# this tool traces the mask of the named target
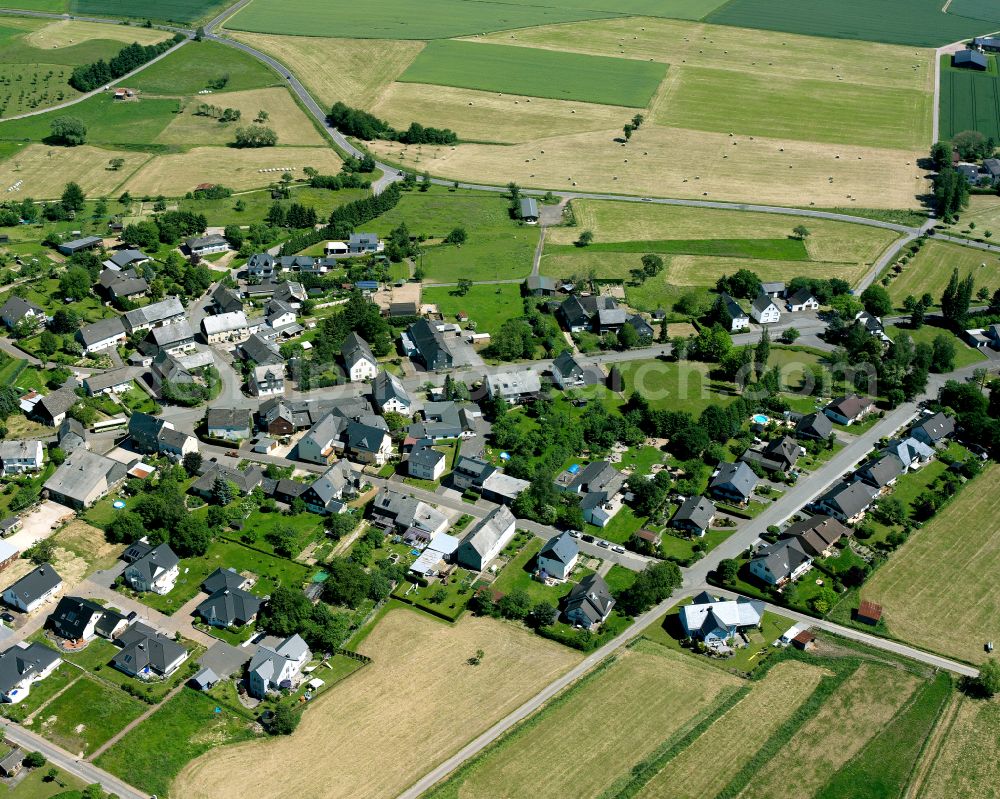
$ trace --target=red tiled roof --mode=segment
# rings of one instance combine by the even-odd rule
[[[866,600],[861,601],[857,614],[859,617],[869,619],[876,621],[880,620],[883,610],[882,605]]]

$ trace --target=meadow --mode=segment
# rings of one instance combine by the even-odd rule
[[[226,26],[234,30],[311,36],[324,35],[352,38],[435,39],[582,20],[641,15],[698,19],[721,4],[724,0],[575,0],[555,0],[543,3],[533,0],[514,2],[459,0],[428,0],[417,5],[401,0],[388,0],[375,6],[364,6],[342,0],[296,0],[290,3],[279,0],[257,0],[241,10],[227,21]]]
[[[496,796],[497,786],[502,784],[505,797],[600,797],[620,774],[652,752],[658,745],[682,733],[738,687],[740,681],[708,665],[650,642],[644,642],[621,652],[611,664],[596,671],[463,768],[447,782],[429,794],[429,799],[473,799]],[[600,730],[600,734],[590,736],[588,746],[580,748],[578,738],[568,730]]]
[[[362,796],[378,799],[396,796],[435,763],[440,762],[579,661],[581,655],[512,624],[466,616],[455,624],[443,623],[417,611],[399,607],[388,612],[356,648],[375,661],[343,684],[334,686],[309,706],[295,735],[217,749],[191,763],[176,780],[170,792],[186,799],[231,799],[259,791],[259,785],[266,784],[273,799],[320,795],[330,798]],[[471,666],[466,662],[480,648],[485,653],[479,666]]]
[[[828,3],[823,0],[733,0],[706,16],[706,21],[716,24],[750,27],[827,37],[935,47],[988,32],[993,29],[989,21],[967,18],[941,13],[942,4],[936,0],[842,0],[836,3]]]
[[[895,305],[899,308],[908,294],[918,298],[929,292],[937,305],[954,269],[958,269],[960,281],[972,273],[977,287],[986,285],[991,291],[999,287],[996,282],[996,271],[1000,259],[994,254],[953,244],[931,240],[920,251],[889,284],[888,290]]]
[[[422,303],[436,304],[446,321],[453,322],[458,312],[465,312],[477,325],[477,332],[495,333],[505,322],[522,314],[523,306],[519,284],[503,284],[499,285],[473,285],[466,295],[459,295],[454,288],[426,286],[422,291]]]
[[[278,85],[282,85],[280,77],[270,68],[251,56],[234,48],[208,41],[190,43],[146,69],[129,81],[130,86],[149,94],[168,96],[194,95],[226,76],[225,86],[220,89],[214,89],[213,94],[221,91],[232,92]],[[209,95],[198,98],[206,102],[213,102]]]
[[[932,344],[934,339],[942,334],[951,339],[955,349],[955,364],[958,369],[983,362],[987,356],[981,351],[972,347],[948,330],[924,324],[919,330],[914,330],[907,326],[886,325],[886,333],[895,340],[898,333],[906,333],[915,344],[923,343]]]
[[[29,144],[9,158],[0,162],[0,187],[6,188],[22,180],[22,184],[14,197],[53,198],[60,196],[68,180],[75,180],[89,197],[111,195],[133,172],[150,159],[150,154],[124,150],[107,150],[86,145],[74,148],[50,147],[39,144]],[[109,168],[109,161],[115,158],[123,158],[126,164],[118,171]]]
[[[626,396],[633,391],[641,393],[653,408],[687,411],[696,416],[709,405],[723,407],[734,402],[737,396],[733,384],[712,380],[709,365],[692,361],[677,362],[676,361],[647,360],[623,362],[619,366],[623,378]]]
[[[987,702],[963,696],[959,698],[946,734],[935,741],[938,747],[929,749],[926,759],[930,764],[919,795],[923,799],[951,799],[959,795],[971,799],[985,799],[995,794],[995,787],[1000,779],[1000,760],[995,756],[1000,746],[1000,700],[996,699]]]
[[[987,137],[1000,138],[1000,79],[997,75],[953,68],[947,62],[951,56],[944,56],[941,71],[940,112],[940,135],[942,139],[952,138],[956,133],[968,130],[978,130]]]
[[[128,17],[150,18],[184,24],[192,23],[226,7],[227,3],[223,0],[161,0],[152,6],[145,0],[70,0],[70,11],[75,14],[96,16],[105,15]]]
[[[430,42],[397,80],[404,82],[441,85],[495,92],[641,108],[646,106],[666,73],[666,65],[623,59],[463,41],[441,40]]]
[[[911,644],[968,662],[979,663],[986,658],[982,644],[1000,637],[1000,612],[995,593],[988,589],[1000,563],[1000,531],[994,521],[1000,513],[1000,498],[995,491],[985,490],[1000,478],[1000,466],[993,465],[930,521],[909,537],[904,545],[879,569],[862,589],[862,598],[883,604],[885,623],[894,636]]]

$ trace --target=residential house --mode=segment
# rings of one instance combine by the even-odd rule
[[[537,200],[533,198],[522,198],[519,203],[518,208],[520,220],[525,223],[531,225],[537,224],[539,219],[539,213]]]
[[[46,316],[43,310],[37,305],[12,293],[0,309],[0,319],[8,329],[13,329],[23,322],[31,322],[40,327],[46,324]]]
[[[284,365],[285,359],[281,356],[278,344],[258,332],[251,335],[237,347],[238,354],[246,361],[259,365],[271,366]]]
[[[367,342],[355,332],[351,331],[346,338],[341,348],[341,354],[348,377],[351,382],[359,382],[374,379],[379,371],[379,365]]]
[[[327,465],[343,451],[344,445],[341,439],[350,421],[346,418],[333,412],[329,412],[317,421],[300,440],[296,449],[296,457],[300,460],[320,464]]]
[[[451,481],[453,486],[458,489],[480,488],[484,480],[492,473],[497,470],[495,466],[482,459],[460,455],[451,474]]]
[[[717,599],[705,591],[695,596],[691,603],[681,607],[679,615],[682,627],[688,637],[702,641],[711,648],[719,648],[724,647],[741,632],[759,628],[764,614],[764,602],[741,597],[737,601]]]
[[[407,494],[403,494],[384,487],[378,494],[370,506],[371,519],[373,523],[384,528],[393,528],[400,532],[404,532],[412,528],[421,531],[427,535],[428,539],[440,532],[444,532],[449,526],[448,518],[435,508]]]
[[[119,634],[117,641],[122,648],[116,653],[112,660],[112,666],[129,675],[143,680],[155,677],[169,677],[181,666],[188,656],[187,650],[174,640],[144,623],[137,622]]]
[[[906,467],[897,455],[890,453],[885,453],[880,456],[862,465],[856,473],[861,480],[878,490],[880,494],[889,490],[906,471]]]
[[[121,318],[129,334],[133,334],[181,321],[185,319],[184,307],[178,297],[173,296],[152,304],[129,311]]]
[[[731,319],[730,332],[735,332],[749,328],[750,318],[735,299],[727,293],[725,292],[719,295],[718,301],[727,312]]]
[[[239,295],[233,290],[220,283],[212,293],[213,306],[216,313],[231,313],[243,310],[243,301]]]
[[[74,334],[83,347],[83,354],[88,355],[114,348],[125,342],[128,337],[121,317],[109,317],[83,326]]]
[[[58,244],[56,248],[60,254],[67,256],[71,256],[79,252],[100,248],[103,244],[103,238],[96,236],[89,236]]]
[[[277,263],[275,257],[267,253],[256,253],[251,255],[246,264],[248,279],[255,281],[271,280],[280,269],[280,267]]]
[[[243,311],[232,312],[203,317],[201,324],[201,332],[206,342],[211,345],[223,343],[241,342],[247,339],[251,332],[247,317]]]
[[[489,564],[510,541],[516,533],[516,518],[506,506],[501,505],[494,509],[475,525],[469,533],[464,537],[455,554],[457,562],[462,566],[474,571],[483,571]]]
[[[374,404],[382,413],[393,412],[405,415],[410,415],[411,400],[400,379],[386,370],[382,370],[375,375],[372,386],[372,395]]]
[[[818,514],[788,526],[780,535],[780,539],[797,539],[799,547],[805,554],[812,558],[822,557],[829,553],[837,542],[851,535],[851,530],[834,517]]]
[[[823,413],[812,413],[802,417],[796,424],[795,429],[795,435],[800,438],[815,440],[826,441],[833,432],[833,426],[828,416]]]
[[[918,469],[932,459],[935,453],[934,448],[910,436],[904,439],[891,439],[886,446],[885,451],[898,457],[908,471]]]
[[[247,409],[237,408],[214,407],[207,410],[206,423],[207,435],[212,438],[233,441],[238,441],[249,438],[251,434],[251,418],[250,413]]]
[[[86,439],[86,434],[82,424],[77,420],[70,417],[65,417],[61,423],[57,432],[57,446],[62,449],[64,453],[68,454],[80,447],[89,449],[89,443]]]
[[[333,514],[343,512],[346,500],[358,494],[363,483],[361,474],[347,460],[339,460],[332,465],[300,494],[310,512],[321,514]]]
[[[434,535],[416,560],[410,567],[410,572],[424,578],[434,576],[444,571],[460,543],[458,538],[442,532]]]
[[[140,592],[150,592],[162,595],[172,590],[179,575],[179,558],[165,542],[151,549],[147,554],[128,565],[123,572],[124,581],[134,590]]]
[[[477,428],[475,411],[468,413],[470,408],[478,408],[474,406],[459,407],[457,403],[448,400],[425,403],[423,413],[424,421],[413,423],[408,429],[408,441],[416,445],[423,444],[433,444],[444,439],[467,438],[473,436]]]
[[[564,615],[568,623],[584,629],[594,629],[605,621],[613,609],[615,602],[608,586],[602,577],[595,573],[587,576],[574,586],[566,598],[564,608]]]
[[[745,462],[732,463],[722,462],[714,472],[708,488],[709,493],[720,499],[734,504],[743,508],[751,499],[754,491],[759,481],[756,475]]]
[[[219,567],[203,580],[201,587],[204,592],[211,595],[223,589],[248,589],[252,584],[251,580],[231,567],[223,568]]]
[[[212,497],[216,481],[221,479],[234,485],[237,493],[242,496],[249,495],[256,487],[261,485],[264,479],[263,472],[257,465],[253,465],[243,471],[231,469],[216,463],[210,463],[194,483],[190,486],[190,491],[207,500]]]
[[[953,419],[945,414],[939,412],[919,423],[911,429],[911,436],[918,441],[930,447],[934,447],[944,439],[954,434],[955,428]]]
[[[780,586],[794,581],[811,568],[812,559],[804,550],[796,538],[787,538],[759,547],[750,561],[749,569],[751,573],[767,584]]]
[[[499,470],[494,470],[483,480],[479,489],[482,499],[509,507],[520,494],[530,486],[529,481],[514,477]]]
[[[44,448],[40,440],[26,440],[10,439],[0,441],[0,474],[7,476],[42,470],[44,464]]]
[[[163,352],[171,354],[182,354],[196,349],[195,334],[188,321],[185,319],[150,330],[145,340],[140,343],[140,350],[152,356]]]
[[[22,641],[0,653],[0,701],[13,704],[23,701],[30,693],[31,686],[47,677],[61,664],[62,660],[57,652],[40,643]],[[5,776],[11,776],[10,771],[16,771],[12,765],[4,768]]]
[[[872,315],[865,311],[860,311],[856,316],[856,322],[861,325],[870,335],[878,339],[884,344],[891,344],[892,340],[886,333],[882,322],[880,318]]]
[[[824,413],[834,422],[845,426],[849,426],[861,420],[874,411],[875,407],[873,399],[855,394],[851,394],[834,400],[824,408]]]
[[[12,778],[21,772],[26,756],[25,751],[19,747],[15,746],[6,754],[0,760],[0,776],[7,778]]]
[[[493,399],[501,398],[510,404],[518,404],[536,399],[541,391],[541,385],[538,373],[531,370],[524,370],[489,374],[485,376],[488,395]]]
[[[303,668],[311,660],[312,654],[304,640],[299,635],[295,634],[286,639],[259,645],[248,666],[247,685],[249,694],[259,699],[264,699],[271,691],[293,688]]]
[[[258,365],[253,368],[248,383],[248,387],[250,394],[256,397],[272,397],[284,394],[285,386],[284,366],[283,365]]]
[[[108,259],[103,262],[103,266],[107,269],[113,271],[123,271],[149,262],[151,258],[140,250],[129,248],[113,251]]]
[[[640,341],[651,342],[655,334],[653,327],[639,314],[633,314],[627,318],[626,323],[634,329]]]
[[[53,567],[46,563],[37,567],[5,589],[2,595],[4,603],[11,607],[26,613],[32,612],[53,597],[63,587],[62,579]]]
[[[703,496],[697,495],[686,498],[682,503],[671,521],[671,526],[688,532],[699,537],[703,536],[714,522],[716,514],[716,507],[710,500]]]
[[[308,299],[308,293],[301,282],[286,281],[278,284],[272,296],[273,300],[279,301],[284,303],[293,309],[300,309],[302,304]]]
[[[878,494],[878,490],[863,481],[858,480],[850,483],[842,482],[836,485],[814,502],[816,508],[849,525],[856,524],[864,515]]]
[[[574,471],[572,467],[558,476],[555,482],[559,488],[582,496],[580,505],[585,521],[600,527],[606,526],[622,506],[621,496],[626,480],[626,476],[607,461],[596,461],[589,464],[581,470]]]
[[[524,280],[524,290],[526,295],[540,297],[550,297],[556,295],[556,283],[554,279],[550,277],[538,275],[532,275]]]
[[[788,297],[786,304],[786,310],[791,312],[814,311],[819,309],[820,305],[818,301],[812,293],[806,288],[801,288]]]
[[[585,385],[585,371],[576,360],[569,349],[564,349],[553,361],[552,371],[553,381],[559,388],[565,390]]]
[[[795,465],[798,458],[803,452],[797,441],[789,436],[785,435],[768,443],[760,450],[749,449],[741,456],[740,460],[749,463],[757,463],[768,472],[789,472]]]
[[[211,350],[201,350],[188,353],[174,354],[162,351],[156,355],[151,366],[150,375],[150,382],[154,390],[158,393],[162,393],[164,385],[168,383],[175,387],[201,385],[205,384],[207,371],[210,367],[214,368],[215,362]]]
[[[241,627],[255,620],[263,603],[260,598],[238,587],[223,586],[214,592],[197,606],[196,612],[206,624],[215,627]]]
[[[132,377],[129,369],[124,367],[91,374],[84,378],[83,386],[89,396],[94,396],[116,394],[127,392],[132,388]]]
[[[761,284],[761,291],[768,296],[774,299],[781,299],[785,294],[786,290],[786,286],[784,282],[765,282]]]
[[[350,255],[375,254],[384,251],[384,244],[375,233],[362,233],[352,233],[348,240],[348,249]]]
[[[453,356],[441,332],[426,319],[421,319],[407,327],[406,335],[411,343],[416,354],[427,370],[432,371],[450,369],[453,365]]]
[[[147,281],[143,278],[139,277],[134,269],[122,271],[116,268],[105,268],[99,276],[96,287],[100,288],[104,295],[113,300],[134,300],[146,294],[149,288]]]
[[[49,499],[77,510],[89,507],[107,494],[126,477],[126,465],[85,449],[78,449],[70,454],[45,483],[43,488]]]
[[[134,447],[143,454],[164,454],[178,460],[190,452],[197,452],[199,448],[195,437],[175,429],[173,423],[141,412],[134,412],[129,420],[128,432]]]
[[[550,538],[543,546],[536,557],[536,572],[543,578],[553,578],[559,580],[566,580],[577,563],[579,551],[576,541],[567,532],[563,532]]]
[[[275,331],[279,331],[285,334],[290,335],[295,331],[289,332],[290,327],[296,324],[297,315],[294,309],[289,305],[272,297],[268,302],[265,308],[265,321],[268,327]],[[301,330],[297,326],[294,330]]]
[[[447,458],[443,452],[436,450],[429,446],[420,446],[413,449],[407,461],[408,473],[410,477],[432,481],[440,480],[445,471]]]
[[[228,252],[229,248],[229,244],[223,235],[216,234],[212,234],[202,237],[195,237],[187,239],[185,244],[190,254],[201,257],[212,254]]]
[[[751,317],[760,324],[772,324],[777,323],[780,319],[780,310],[778,306],[769,295],[761,292],[751,305]]]
[[[90,599],[73,596],[63,596],[48,618],[47,625],[56,636],[68,642],[79,643],[89,641],[96,636],[111,640],[129,625],[129,618],[116,611]]]
[[[349,422],[346,429],[345,434],[347,449],[351,456],[358,462],[380,466],[384,465],[393,454],[392,440],[387,429],[359,422]]]
[[[572,295],[562,302],[556,314],[567,330],[572,333],[591,331],[599,334],[610,331],[617,332],[627,320],[628,314],[620,308],[613,297],[602,295],[588,295],[584,296]]]
[[[22,528],[23,520],[18,516],[9,516],[0,520],[0,538],[5,538],[13,534]]]

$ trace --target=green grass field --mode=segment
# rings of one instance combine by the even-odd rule
[[[84,15],[108,15],[128,17],[149,18],[185,24],[208,17],[211,12],[220,10],[228,4],[223,0],[163,0],[152,5],[144,0],[70,0],[70,11],[75,14]],[[28,0],[32,2],[59,2],[59,0]],[[17,0],[19,8],[25,0]]]
[[[1000,8],[991,0],[953,0],[948,6],[948,14],[974,18],[980,20],[986,20],[1000,22]]]
[[[281,84],[281,79],[274,71],[256,59],[234,48],[213,42],[204,41],[190,43],[150,67],[129,81],[131,86],[146,93],[171,96],[192,95],[208,87],[210,83],[226,75],[229,79],[224,88],[212,93],[246,90]],[[212,95],[197,98],[201,101],[212,103]]]
[[[105,752],[97,760],[98,765],[149,793],[164,797],[169,796],[169,787],[174,778],[187,763],[212,747],[254,738],[247,719],[226,707],[220,707],[212,698],[186,688]]]
[[[9,0],[4,5],[5,8],[21,10],[36,11],[56,13],[64,13],[67,9],[67,0]]]
[[[923,799],[951,799],[959,795],[971,799],[988,799],[1000,777],[1000,760],[995,755],[1000,746],[1000,700],[983,701],[977,698],[962,697],[957,700],[957,705],[946,735],[941,737],[936,746],[930,746],[925,759],[933,758],[919,795]]]
[[[955,348],[955,368],[961,368],[982,362],[986,357],[983,352],[970,346],[949,331],[936,327],[925,325],[918,330],[892,325],[888,325],[886,329],[891,338],[895,339],[897,334],[903,332],[910,336],[914,343],[923,343],[932,344],[936,337],[943,334],[952,340]]]
[[[117,687],[109,686],[89,677],[83,677],[48,705],[30,728],[73,753],[89,753],[112,737],[129,723],[143,713],[147,706],[128,695]]]
[[[990,22],[941,13],[942,3],[937,0],[842,0],[833,4],[820,0],[733,0],[706,16],[709,23],[828,37],[913,45],[923,47],[935,47],[988,32],[994,28]]]
[[[427,282],[455,282],[459,279],[488,280],[524,278],[529,274],[539,235],[538,227],[521,226],[510,219],[507,200],[499,195],[459,191],[451,192],[443,188],[434,187],[428,191],[405,194],[395,208],[364,227],[384,237],[402,222],[406,223],[411,235],[427,237],[416,263],[423,268]],[[468,234],[467,243],[460,245],[437,245],[455,226],[464,226]]]
[[[959,132],[967,130],[977,130],[989,137],[1000,138],[1000,77],[994,74],[950,67],[950,56],[942,56],[940,103],[940,135],[942,139],[949,139]]]
[[[930,293],[937,305],[954,269],[958,269],[960,281],[971,274],[974,278],[977,289],[985,284],[991,291],[998,288],[997,271],[1000,260],[995,254],[947,243],[930,240],[920,251],[889,284],[888,291],[896,307],[901,308],[905,298],[909,295],[919,298],[925,293]]]
[[[447,322],[454,321],[457,313],[464,312],[477,324],[477,332],[495,333],[507,320],[523,315],[523,306],[519,284],[502,284],[500,285],[473,285],[464,296],[457,295],[455,288],[443,287],[425,287],[421,297],[424,303],[436,304]]]
[[[416,4],[401,0],[387,0],[376,5],[361,5],[343,0],[258,0],[237,13],[226,25],[232,29],[266,33],[355,38],[416,39],[438,39],[503,30],[592,19],[603,19],[632,15],[671,17],[696,20],[723,4],[725,0],[570,0],[514,0],[508,3],[497,0],[429,0]]]
[[[775,260],[805,261],[810,259],[804,243],[798,239],[786,238],[782,239],[690,239],[638,240],[615,242],[598,241],[582,249],[572,245],[553,244],[546,247],[546,254],[593,252],[678,254],[738,258],[753,258]]]
[[[449,40],[431,41],[397,80],[404,82],[430,84],[530,96],[642,108],[646,106],[668,70],[665,64],[557,51]]]
[[[832,75],[821,75],[814,79],[790,77],[777,81],[769,74],[685,66],[679,67],[664,102],[659,104],[653,120],[658,124],[700,130],[844,144],[917,150],[924,147],[931,134],[933,97],[929,92],[910,89],[883,87],[834,80]],[[721,92],[741,99],[733,104],[714,102]]]
[[[978,663],[985,659],[984,642],[1000,638],[1000,609],[995,593],[985,588],[1000,565],[1000,533],[995,522],[1000,512],[1000,495],[990,489],[1000,477],[1000,466],[993,465],[971,485],[966,487],[949,505],[910,537],[862,588],[862,598],[882,604],[887,625],[895,637],[926,649],[943,653],[961,660]]]
[[[685,410],[697,415],[709,405],[725,406],[735,401],[737,395],[732,385],[712,380],[709,376],[709,365],[696,362],[671,362],[656,360],[622,362],[619,366],[624,380],[626,395],[636,390],[646,398],[652,407],[674,410]]]

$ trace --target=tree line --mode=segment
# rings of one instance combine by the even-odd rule
[[[283,245],[281,251],[281,255],[294,255],[322,241],[332,238],[338,239],[347,237],[359,226],[372,220],[394,208],[400,199],[401,191],[397,184],[392,184],[380,194],[360,199],[334,209],[331,214],[327,226],[318,230],[308,231],[292,237]]]
[[[449,129],[441,129],[423,126],[416,122],[412,122],[406,131],[398,131],[387,122],[363,110],[352,108],[341,102],[337,102],[332,107],[328,117],[329,122],[344,134],[367,140],[380,139],[400,142],[406,144],[455,144],[458,140],[457,135]]]
[[[154,45],[141,45],[135,42],[124,47],[108,61],[101,59],[92,63],[78,66],[73,70],[68,82],[74,88],[83,93],[90,92],[123,76],[147,63],[163,53],[185,38],[182,34],[178,33],[172,38]]]

